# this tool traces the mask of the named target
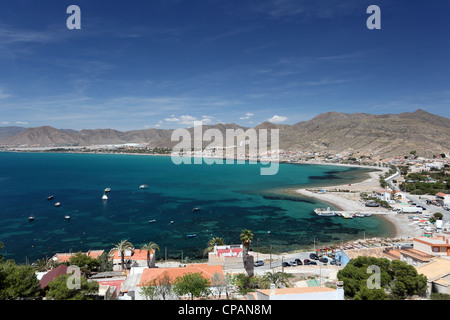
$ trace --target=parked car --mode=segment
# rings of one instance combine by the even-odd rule
[[[294,261],[289,261],[289,263],[291,266],[295,266],[298,264]]]
[[[259,260],[255,262],[254,265],[256,267],[263,266],[264,265],[264,261],[260,260]]]
[[[329,262],[328,258],[324,257],[323,257],[318,260],[323,263],[328,263]]]
[[[305,259],[304,261],[304,265],[316,265],[318,264],[314,261],[308,260],[310,259]]]
[[[310,254],[310,259],[317,260],[319,260],[319,258],[317,254],[313,253]]]
[[[283,262],[282,265],[284,267],[290,267],[291,265],[287,262]]]
[[[334,261],[333,259],[330,263],[331,265],[335,265],[339,266],[342,264],[340,262],[334,259]]]
[[[299,259],[295,259],[296,264],[299,265],[303,265],[302,261]]]

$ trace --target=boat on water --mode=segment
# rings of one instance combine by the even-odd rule
[[[55,205],[55,207],[58,207],[62,204],[60,202],[56,202]]]
[[[324,209],[325,208],[320,208],[314,209],[315,214],[319,216],[334,216],[337,214],[334,211],[330,210],[329,206],[328,208]]]
[[[70,215],[65,215],[64,219],[65,217],[65,220],[70,220],[71,216],[70,218]]]
[[[152,219],[154,220],[150,220],[147,222],[152,223],[156,222],[156,219]]]
[[[170,224],[173,224],[174,222],[175,221],[170,221]]]
[[[147,189],[148,187],[148,185],[144,184],[142,185],[140,185],[139,188],[142,189]]]
[[[33,215],[31,215],[28,217],[28,221],[34,221],[34,219],[35,219]]]
[[[200,211],[200,207],[198,206],[194,207],[192,210],[193,212]]]
[[[103,200],[108,200],[108,198],[106,194],[105,193],[102,197]]]
[[[52,200],[54,197],[54,195],[51,195],[47,197],[47,200]]]
[[[188,237],[186,238],[192,238],[196,237],[196,234],[191,234],[186,236]]]
[[[106,193],[107,192],[111,192],[111,188],[105,188],[104,192]]]
[[[365,217],[365,215],[364,214],[356,213],[352,215],[354,216],[352,217]]]

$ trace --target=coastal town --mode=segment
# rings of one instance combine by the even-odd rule
[[[347,242],[319,244],[315,242],[308,250],[275,254],[259,253],[252,242],[253,236],[249,230],[246,238],[241,234],[242,243],[225,244],[222,239],[212,239],[207,250],[207,259],[200,262],[173,261],[158,257],[159,247],[155,243],[139,248],[125,240],[109,250],[94,248],[86,252],[57,253],[47,260],[32,264],[38,284],[39,294],[33,299],[59,299],[54,295],[57,280],[63,278],[68,282],[75,273],[93,285],[93,289],[83,296],[102,300],[146,300],[233,299],[249,301],[254,300],[335,300],[354,299],[355,295],[348,291],[343,273],[347,265],[358,259],[386,259],[390,261],[400,261],[413,268],[418,274],[426,277],[426,282],[421,291],[402,295],[402,299],[435,299],[450,296],[450,216],[449,163],[450,155],[440,154],[430,159],[419,157],[412,152],[407,156],[388,159],[355,158],[351,155],[336,155],[279,151],[281,161],[292,163],[340,165],[372,168],[367,179],[360,182],[337,186],[327,186],[293,190],[297,195],[313,198],[329,204],[329,208],[316,208],[317,219],[362,219],[366,216],[376,215],[391,222],[395,230],[395,236],[390,238],[368,237]],[[412,177],[439,189],[435,192],[422,193],[419,188],[412,190],[406,186],[419,182]],[[85,266],[81,272],[76,264],[84,260]],[[188,278],[194,275],[198,277],[195,281]],[[194,285],[188,286],[189,281],[194,281]]]

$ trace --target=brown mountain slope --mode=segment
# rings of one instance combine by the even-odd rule
[[[268,129],[270,142],[270,129],[279,129],[280,148],[286,150],[319,151],[334,153],[348,152],[386,156],[405,155],[415,149],[419,155],[430,157],[434,154],[443,153],[450,153],[450,119],[445,117],[437,116],[419,109],[411,113],[373,115],[365,113],[356,113],[348,114],[336,112],[329,112],[321,114],[310,120],[297,123],[293,125],[276,124],[265,122],[253,128],[257,130],[262,129]],[[156,129],[138,130],[123,132],[110,129],[83,130],[79,131],[67,130],[58,130],[51,127],[45,126],[36,128],[29,128],[16,134],[5,137],[0,137],[0,145],[60,146],[75,145],[84,146],[102,144],[146,143],[153,147],[173,147],[179,141],[171,141],[172,130]],[[226,129],[249,129],[235,124],[203,125],[203,132],[212,128],[217,129],[222,133],[225,140]],[[203,146],[210,145],[210,141],[205,141]],[[189,128],[192,136],[193,128]]]

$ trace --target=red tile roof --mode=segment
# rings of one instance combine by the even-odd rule
[[[65,265],[61,265],[54,269],[53,269],[45,274],[40,281],[38,285],[39,286],[44,289],[48,286],[49,283],[59,276],[62,275],[66,274],[67,272],[68,267]]]

